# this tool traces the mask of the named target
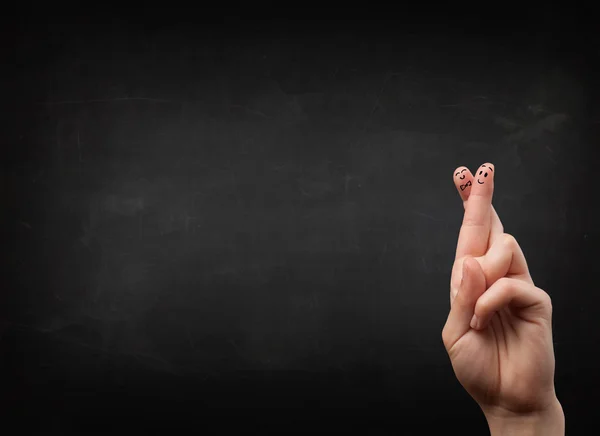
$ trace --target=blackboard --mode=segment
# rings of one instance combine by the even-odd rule
[[[481,434],[487,428],[478,408],[456,382],[440,338],[448,307],[449,275],[463,209],[450,179],[455,166],[493,162],[497,169],[494,204],[507,230],[520,242],[537,285],[552,295],[554,308],[557,391],[571,430],[583,429],[597,400],[587,389],[598,384],[596,351],[600,334],[594,308],[599,299],[591,278],[598,239],[595,166],[599,116],[592,60],[595,41],[585,32],[574,41],[563,38],[560,14],[552,14],[532,29],[480,33],[403,29],[371,20],[368,28],[329,22],[311,26],[280,20],[271,28],[263,22],[244,25],[237,18],[209,28],[185,23],[168,25],[147,17],[97,24],[93,19],[21,25],[10,35],[11,55],[2,87],[2,262],[5,268],[0,311],[4,411],[16,420],[49,432],[155,428],[179,423],[200,431],[208,418],[226,415],[225,425],[243,417],[251,428],[265,431],[285,416],[288,431],[325,420],[343,429],[367,422],[369,434],[392,434],[419,424],[420,434],[429,434],[438,419],[461,420],[462,434]]]

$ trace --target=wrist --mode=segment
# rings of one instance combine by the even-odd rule
[[[535,436],[539,435],[550,436],[564,436],[565,432],[565,419],[562,407],[558,399],[554,399],[546,409],[528,413],[517,413],[508,411],[504,409],[495,408],[484,411],[490,430],[491,436],[502,436],[506,435],[517,436]]]

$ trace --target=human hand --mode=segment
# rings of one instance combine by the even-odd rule
[[[493,435],[500,434],[564,434],[564,416],[554,388],[555,363],[551,327],[552,307],[549,295],[534,285],[523,253],[514,237],[504,233],[503,226],[491,203],[494,189],[495,166],[487,163],[480,166],[474,178],[466,167],[459,167],[454,172],[455,184],[463,201],[465,211],[451,276],[451,308],[442,333],[443,341],[458,380],[483,410]]]

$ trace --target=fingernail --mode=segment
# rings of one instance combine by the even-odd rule
[[[473,315],[473,316],[470,323],[471,328],[476,329],[480,328],[479,327],[479,321],[476,315]]]

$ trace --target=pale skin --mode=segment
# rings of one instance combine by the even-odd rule
[[[564,415],[554,389],[555,363],[552,336],[552,305],[549,295],[535,285],[530,275],[525,257],[515,238],[505,233],[501,220],[492,205],[496,167],[487,162],[478,168],[474,175],[464,165],[453,171],[453,179],[464,205],[465,212],[459,235],[450,284],[451,308],[442,333],[442,338],[458,380],[479,405],[487,419],[492,436],[507,435],[564,435]]]

